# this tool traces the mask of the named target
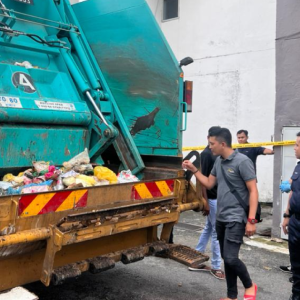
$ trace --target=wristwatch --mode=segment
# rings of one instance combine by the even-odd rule
[[[255,224],[259,222],[255,219],[248,218],[247,221],[251,224]]]
[[[283,216],[283,218],[290,218],[290,215],[286,213],[284,213]]]

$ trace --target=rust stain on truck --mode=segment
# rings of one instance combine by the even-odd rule
[[[132,136],[133,136],[142,131],[149,128],[155,124],[155,118],[160,109],[161,108],[156,107],[153,111],[148,114],[137,118],[130,132]]]

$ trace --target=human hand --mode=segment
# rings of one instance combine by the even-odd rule
[[[248,237],[249,237],[254,235],[256,231],[256,225],[254,224],[250,224],[252,223],[247,222],[246,227],[246,232],[245,232]]]
[[[210,212],[210,209],[206,210],[205,209],[202,213],[203,216],[208,216]]]
[[[281,227],[282,225],[283,232],[286,234],[288,234],[288,230],[289,218],[284,218]]]
[[[203,210],[202,212],[203,216],[208,216],[210,212],[210,209],[209,204],[207,199],[205,199],[205,204],[204,202]]]
[[[184,162],[183,160],[182,167],[184,169],[186,169],[194,173],[198,170],[193,164],[191,161],[187,160],[185,160]]]
[[[291,190],[291,185],[289,181],[287,179],[286,181],[282,181],[282,182],[279,186],[279,188],[283,194],[285,191],[285,193],[289,193]]]

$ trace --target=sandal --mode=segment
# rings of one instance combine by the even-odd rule
[[[194,267],[189,267],[188,269],[191,271],[201,271],[210,272],[211,270],[212,269],[204,264]]]
[[[220,280],[224,280],[225,279],[225,275],[223,271],[221,270],[219,270],[211,269],[210,273],[216,278]]]
[[[248,295],[244,294],[244,300],[256,300],[257,289],[257,285],[255,284],[254,283],[255,290],[255,294],[253,295]]]

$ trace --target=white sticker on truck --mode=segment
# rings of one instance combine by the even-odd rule
[[[22,105],[19,98],[15,97],[12,97],[0,96],[0,107],[4,107],[17,108],[22,108]]]
[[[35,102],[39,109],[52,110],[70,111],[75,111],[75,105],[71,103],[54,102],[46,101],[41,101],[35,100]]]

